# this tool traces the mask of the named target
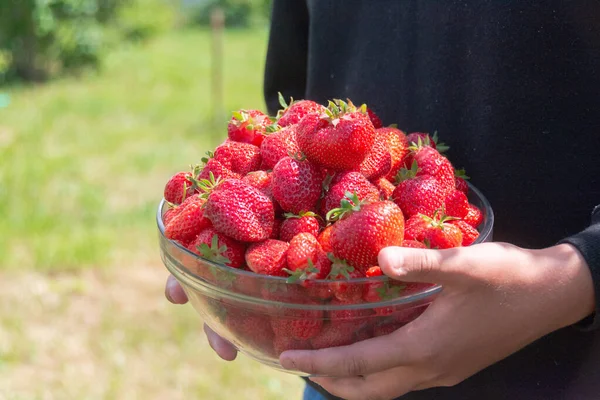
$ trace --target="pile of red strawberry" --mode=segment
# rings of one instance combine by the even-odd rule
[[[329,103],[327,107],[308,100],[302,100],[283,105],[276,118],[271,118],[258,110],[239,110],[228,123],[228,138],[203,160],[203,164],[173,175],[165,186],[164,197],[171,207],[164,213],[165,236],[206,259],[259,274],[285,277],[307,291],[310,301],[344,304],[379,301],[382,297],[379,285],[360,286],[360,290],[354,289],[347,279],[381,275],[377,262],[378,251],[387,246],[446,248],[471,245],[479,235],[477,228],[483,220],[481,211],[467,200],[468,185],[443,154],[436,138],[424,133],[406,134],[395,127],[383,127],[378,117],[369,109],[338,100]],[[299,324],[297,329],[273,320],[271,326],[274,333],[285,330],[284,340],[318,341],[324,335],[335,335],[339,327]],[[316,279],[332,280],[326,291],[321,283],[310,293],[311,284]],[[323,347],[333,342],[325,339],[322,346],[313,343],[311,347]],[[384,314],[388,311],[375,309],[373,313]]]

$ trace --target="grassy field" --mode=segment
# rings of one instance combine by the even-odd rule
[[[170,34],[143,45],[123,47],[111,53],[100,74],[60,80],[41,86],[0,88],[11,97],[11,105],[0,110],[0,290],[4,299],[0,304],[0,399],[292,399],[300,397],[301,383],[298,378],[275,372],[245,358],[232,363],[220,362],[207,345],[201,330],[201,322],[190,306],[176,307],[167,303],[162,294],[166,273],[159,260],[154,214],[164,184],[170,175],[196,161],[226,135],[225,124],[211,125],[209,35],[203,32],[189,31]],[[225,40],[225,107],[227,111],[243,107],[263,108],[262,75],[266,37],[265,31],[227,33]]]

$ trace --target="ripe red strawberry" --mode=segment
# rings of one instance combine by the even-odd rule
[[[369,108],[367,108],[367,113],[375,129],[381,128],[383,126],[381,120],[373,110]]]
[[[400,208],[394,203],[390,201],[379,201],[361,205],[358,199],[354,195],[348,197],[354,205],[350,204],[350,201],[343,201],[339,210],[331,210],[330,219],[338,219],[334,225],[331,234],[331,243],[335,257],[345,260],[352,266],[362,271],[377,263],[378,254],[381,249],[388,246],[401,246],[404,236],[404,217]]]
[[[404,133],[399,129],[391,127],[382,128],[376,129],[376,135],[385,138],[391,157],[391,163],[390,170],[387,174],[386,177],[389,181],[394,182],[397,174],[403,165],[403,161],[408,151],[409,143]]]
[[[244,176],[241,180],[246,183],[258,189],[270,198],[273,198],[272,191],[272,173],[261,170],[250,172]]]
[[[418,170],[417,168],[416,176],[424,176],[428,175],[436,178],[440,183],[446,194],[455,189],[454,169],[449,160],[431,147],[424,146],[426,147],[420,147],[415,150],[413,156],[413,163],[416,163]]]
[[[391,334],[405,325],[404,323],[396,322],[386,322],[386,323],[375,325],[373,333],[374,337],[384,336],[387,335]]]
[[[275,166],[273,170],[273,180],[272,185],[274,198],[285,211],[298,214],[304,211],[308,211],[313,210],[321,194],[321,189],[322,179],[321,172],[317,166],[309,161],[305,160],[297,160],[290,157],[283,157]]]
[[[380,193],[380,197],[384,199],[389,199],[395,189],[395,187],[389,180],[384,177],[382,177],[372,182],[378,189]]]
[[[330,324],[326,324],[318,335],[311,339],[312,348],[316,350],[318,349],[335,347],[349,345],[353,343],[355,338],[355,332],[350,330],[342,330],[337,326]]]
[[[440,141],[439,143],[439,138],[436,130],[433,136],[431,136],[427,133],[419,132],[415,132],[408,134],[407,138],[410,144],[417,144],[421,141],[422,145],[431,147],[442,153],[448,150],[450,148]]]
[[[405,223],[405,240],[411,240],[421,242],[423,241],[425,231],[432,219],[422,214],[414,214],[407,219]]]
[[[217,232],[214,228],[210,227],[201,231],[188,247],[193,252],[210,261],[217,263],[226,265],[235,268],[242,268],[245,264],[245,257],[246,245]]]
[[[227,140],[215,148],[214,154],[214,158],[226,166],[231,165],[230,170],[243,176],[252,171],[259,170],[262,160],[259,147],[249,143],[237,142],[231,140]]]
[[[280,239],[280,233],[283,220],[279,218],[276,218],[274,221],[273,230],[271,236],[268,238],[273,239]]]
[[[348,283],[349,279],[365,278],[364,274],[360,271],[349,265],[346,261],[337,259],[332,255],[330,253],[329,257],[332,262],[331,269],[328,279],[334,280],[330,283],[330,288],[336,298],[341,301],[351,304],[361,302],[363,291],[363,286],[355,284]]]
[[[309,160],[321,166],[339,171],[348,170],[357,170],[370,151],[375,139],[375,130],[363,107],[358,110],[352,105],[337,100],[337,104],[331,103],[327,111],[327,118],[316,115],[308,115],[298,123],[297,138],[299,147]]]
[[[311,234],[316,237],[319,237],[320,224],[313,212],[304,212],[299,215],[289,213],[285,215],[286,219],[282,223],[280,234],[280,240],[288,242],[291,241],[293,237],[300,233],[306,232]]]
[[[417,248],[426,249],[427,247],[425,244],[419,241],[413,240],[404,240],[402,246],[400,247],[411,248]]]
[[[317,262],[318,253],[322,250],[315,236],[310,233],[303,232],[295,235],[289,243],[289,247],[287,251],[287,267],[290,272],[294,272],[298,270],[304,271],[312,269]]]
[[[164,227],[165,226],[178,214],[181,209],[179,206],[172,206],[174,207],[169,207],[164,213],[162,217]]]
[[[164,197],[167,202],[178,205],[195,192],[194,180],[196,175],[192,172],[182,172],[177,173],[171,177],[165,186],[164,191]]]
[[[230,306],[228,306],[226,316],[225,325],[241,342],[253,349],[271,353],[274,336],[268,317],[257,313]]]
[[[234,112],[228,124],[228,136],[230,140],[238,142],[249,143],[256,146],[260,146],[267,128],[272,124],[272,123],[268,116],[258,110],[241,110]]]
[[[328,191],[326,191],[323,212],[326,214],[333,209],[339,207],[347,192],[355,193],[360,201],[378,201],[380,197],[379,190],[360,173],[358,172],[343,172],[336,175],[332,181]]]
[[[464,218],[468,214],[469,208],[469,202],[467,197],[465,193],[459,190],[453,190],[445,197],[445,211],[446,215],[458,218]]]
[[[190,197],[179,206],[179,212],[169,222],[165,228],[165,236],[169,239],[179,241],[186,247],[203,229],[211,226],[211,222],[206,216],[204,206],[206,200],[196,195]]]
[[[379,266],[373,266],[369,268],[368,268],[365,274],[366,277],[372,277],[381,276],[384,274]]]
[[[455,170],[455,185],[456,189],[468,194],[469,190],[468,185],[466,181],[470,179],[466,174],[464,169],[459,169],[461,170]]]
[[[468,246],[474,243],[479,236],[478,230],[473,227],[463,220],[454,220],[449,223],[455,225],[460,229],[462,235],[462,246]]]
[[[258,274],[277,276],[288,276],[284,269],[287,267],[286,259],[287,251],[290,245],[286,242],[272,239],[267,239],[261,242],[251,244],[248,248],[245,255],[245,260],[249,268],[254,272]]]
[[[363,296],[364,302],[375,303],[391,300],[399,297],[404,294],[405,285],[401,282],[397,281],[379,281],[373,280],[365,285]],[[391,315],[395,310],[397,306],[384,306],[372,308],[376,315],[385,316]]]
[[[467,214],[463,219],[467,223],[475,228],[479,227],[479,226],[483,221],[483,215],[480,209],[474,205],[470,204],[468,213]]]
[[[459,228],[455,225],[450,224],[447,220],[445,216],[438,217],[440,218],[434,217],[425,231],[423,239],[424,242],[429,244],[429,248],[440,249],[444,249],[458,247],[462,246],[462,234]]]
[[[284,335],[285,336],[276,335],[273,342],[274,350],[274,356],[278,358],[281,353],[285,351],[292,350],[309,350],[313,348],[309,340],[297,340]]]
[[[354,332],[364,328],[372,319],[374,312],[370,309],[353,309],[343,308],[345,309],[331,310],[329,311],[328,316],[330,320],[330,324],[337,327],[341,330],[347,330]],[[338,305],[347,306],[352,304],[335,298],[328,304],[334,306]]]
[[[392,159],[388,144],[387,137],[376,134],[374,142],[369,152],[360,165],[358,170],[369,180],[373,180],[387,175],[391,169],[392,163]]]
[[[285,100],[281,94],[279,94],[279,102],[283,109],[278,112],[278,125],[284,127],[298,123],[307,115],[311,114],[320,115],[325,112],[325,107],[311,100],[303,100],[295,101],[291,98],[290,105],[286,104]]]
[[[240,179],[241,175],[235,172],[231,171],[230,166],[232,165],[225,159],[225,164],[220,161],[211,157],[203,159],[205,162],[205,164],[197,178],[199,180],[210,180],[212,175],[215,180],[223,180],[231,178],[236,179]]]
[[[211,220],[216,230],[234,239],[245,242],[257,242],[269,238],[272,233],[275,218],[273,202],[259,190],[238,179],[227,179],[216,186],[209,194],[206,202],[205,211],[206,217]]]
[[[407,218],[420,213],[428,216],[432,216],[436,210],[443,208],[445,196],[445,191],[436,178],[429,176],[418,176],[400,182],[392,194],[392,200],[400,207]]]
[[[290,337],[297,340],[308,340],[318,335],[323,327],[323,310],[301,309],[288,309],[283,309],[283,316],[279,317],[273,317],[270,322],[273,330],[277,336]]]
[[[301,281],[301,285],[305,290],[306,294],[305,294],[308,298],[320,301],[327,301],[331,299],[334,295],[332,290],[329,284],[325,284],[322,282],[311,279],[306,279]],[[331,268],[331,263],[329,260],[329,271]],[[327,269],[326,267],[323,269]]]
[[[331,253],[332,249],[330,239],[331,231],[333,227],[333,225],[327,225],[321,232],[318,236],[318,240],[323,250],[327,253]]]
[[[300,150],[297,143],[296,135],[297,125],[289,125],[266,135],[260,147],[262,159],[261,168],[267,170],[273,169],[279,160],[291,154],[298,154]]]

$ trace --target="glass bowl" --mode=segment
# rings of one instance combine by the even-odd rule
[[[163,198],[158,207],[157,220],[161,257],[166,267],[182,286],[190,302],[201,317],[214,331],[229,341],[241,352],[262,363],[279,370],[299,375],[307,375],[301,372],[283,369],[279,363],[279,356],[283,350],[300,349],[316,349],[346,345],[373,337],[390,333],[420,316],[443,288],[438,284],[407,283],[392,280],[384,276],[343,280],[312,280],[289,283],[282,277],[259,275],[250,271],[232,268],[203,259],[178,243],[165,238],[162,217],[168,206]],[[494,218],[491,206],[481,192],[469,183],[469,201],[481,209],[484,219],[479,228],[480,235],[474,244],[492,241]]]

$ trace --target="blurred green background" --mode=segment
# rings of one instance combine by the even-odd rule
[[[165,182],[174,173],[196,162],[226,136],[227,115],[214,115],[221,108],[228,112],[244,107],[263,109],[262,86],[270,0],[0,0],[0,294],[0,399],[300,399],[301,379],[275,372],[242,356],[232,364],[219,360],[210,349],[202,332],[202,323],[190,306],[172,306],[162,297],[166,272],[159,259],[154,214]],[[223,35],[222,104],[214,104],[212,41],[209,16],[216,5],[223,9],[227,27]]]

